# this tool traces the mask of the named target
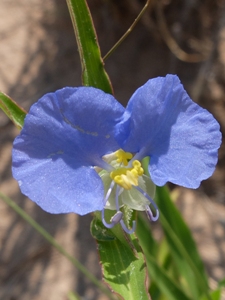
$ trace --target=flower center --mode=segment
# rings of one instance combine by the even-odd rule
[[[143,175],[144,171],[142,167],[140,162],[138,160],[134,160],[132,163],[133,168],[129,168],[121,167],[111,172],[110,175],[111,179],[116,183],[125,189],[128,190],[132,188],[132,186],[138,186],[138,177]],[[132,154],[128,152],[124,152],[124,151],[120,149],[120,150],[116,151],[115,155],[118,157],[117,162],[122,164],[125,166],[129,165],[128,164],[128,159],[131,159],[133,155]]]
[[[143,211],[145,210],[150,220],[155,221],[158,219],[158,210],[156,205],[152,199],[154,196],[155,190],[155,186],[149,177],[144,174],[144,170],[139,160],[135,160],[135,156],[131,152],[126,152],[120,149],[115,152],[104,156],[103,160],[109,166],[103,169],[99,174],[104,184],[105,190],[105,198],[104,200],[105,206],[102,212],[102,218],[103,224],[110,229],[118,223],[120,223],[124,230],[128,233],[134,232],[135,228],[135,221],[133,221],[133,226],[131,230],[126,227],[123,220],[123,214],[119,209],[124,205],[132,209]],[[116,210],[116,214],[111,218],[110,223],[105,222],[104,212],[105,209]],[[156,215],[154,216],[149,206],[150,204],[153,205]]]

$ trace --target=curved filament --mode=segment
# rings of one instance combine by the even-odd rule
[[[121,222],[123,215],[124,214],[120,211],[117,211],[115,215],[112,217],[110,221],[112,223],[108,223],[105,221],[104,212],[105,209],[103,209],[102,212],[102,221],[105,226],[105,227],[110,228],[114,227],[114,226],[120,222]]]
[[[126,233],[131,234],[135,231],[136,227],[136,222],[134,219],[133,222],[132,229],[129,230],[126,226],[123,220],[121,220],[120,223],[123,229]]]
[[[156,204],[150,196],[138,186],[134,186],[137,190],[143,194],[148,201],[149,199],[150,204],[154,207],[156,215],[154,216],[149,206],[146,206],[146,211],[147,215],[151,221],[157,221],[159,217],[159,212],[158,208]]]
[[[105,227],[110,228],[114,227],[115,225],[115,223],[114,222],[108,223],[105,221],[104,213],[105,209],[103,207],[102,214],[102,221]]]
[[[106,204],[109,198],[115,183],[116,182],[112,181],[108,190],[104,199],[104,206]]]
[[[117,211],[115,215],[111,218],[110,223],[107,223],[105,220],[104,212],[105,210],[103,207],[102,214],[102,221],[104,225],[108,228],[112,228],[113,227],[118,223],[120,222],[123,216],[123,214],[119,209],[119,202],[118,198],[119,198],[120,187],[117,186],[116,191],[116,199],[115,197],[116,207]],[[108,198],[109,198],[115,183],[116,182],[112,181],[105,197],[104,201],[105,205],[108,200]]]
[[[146,206],[145,209],[146,207],[146,212],[147,216],[150,221],[157,221],[157,220],[159,216],[159,212],[157,209],[156,216],[154,216],[152,212],[150,207],[147,205]]]

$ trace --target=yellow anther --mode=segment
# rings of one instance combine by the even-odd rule
[[[115,177],[120,176],[123,174],[126,174],[127,170],[131,170],[132,169],[124,168],[120,168],[118,169],[117,169],[111,172],[110,174],[111,180],[112,178],[115,182]]]
[[[122,175],[117,175],[114,179],[114,181],[125,189],[131,189],[132,185],[132,184],[129,180],[125,174],[120,174]]]
[[[133,167],[134,168],[120,168],[113,171],[110,174],[111,179],[115,181],[115,183],[119,184],[121,186],[125,189],[127,189],[127,190],[132,188],[132,184],[134,186],[138,186],[138,177],[142,175],[143,175],[144,171],[142,167],[141,168],[141,163],[138,161],[136,160],[132,163]]]
[[[134,169],[130,170],[132,171],[127,171],[126,174],[127,178],[132,185],[137,186],[138,186],[138,174],[136,170]]]
[[[134,160],[132,164],[134,168],[138,173],[139,176],[143,175],[144,171],[145,170],[141,167],[141,163],[137,160]]]
[[[117,161],[118,163],[122,163],[125,166],[129,165],[128,164],[128,160],[129,160],[133,157],[132,153],[123,151],[124,150],[120,149],[116,151],[115,154],[117,157]]]

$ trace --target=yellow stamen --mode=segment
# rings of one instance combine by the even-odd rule
[[[144,170],[141,166],[141,165],[140,161],[136,160],[134,160],[132,164],[134,168],[138,173],[139,176],[143,175],[144,171]]]
[[[110,173],[110,176],[114,181],[125,189],[127,189],[127,190],[132,188],[132,185],[137,186],[138,186],[138,177],[142,175],[143,175],[144,171],[142,167],[141,168],[141,164],[138,160],[134,160],[132,164],[133,166],[133,168],[125,168],[123,167],[115,170]]]
[[[132,153],[123,151],[124,150],[120,149],[116,151],[115,154],[117,157],[117,161],[118,163],[122,163],[125,167],[126,166],[128,165],[128,161],[133,157]]]

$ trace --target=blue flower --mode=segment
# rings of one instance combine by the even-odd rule
[[[218,157],[218,149],[221,143],[221,136],[218,123],[208,111],[202,108],[191,100],[176,75],[169,75],[150,80],[135,92],[125,108],[111,95],[93,87],[65,88],[45,95],[36,103],[32,106],[26,117],[24,126],[20,134],[15,140],[13,146],[13,176],[18,181],[21,191],[46,211],[52,213],[67,213],[72,212],[82,215],[98,210],[102,212],[103,223],[108,227],[112,227],[119,222],[127,232],[132,232],[135,226],[130,230],[125,226],[120,208],[125,204],[133,209],[146,210],[149,217],[154,220],[158,218],[158,210],[153,200],[155,185],[162,186],[168,181],[185,187],[196,188],[213,173]],[[116,209],[116,213],[109,224],[104,220],[104,209]],[[141,162],[144,157],[150,157],[149,168],[150,178],[144,174]],[[149,206],[151,204],[155,207],[155,217]]]

